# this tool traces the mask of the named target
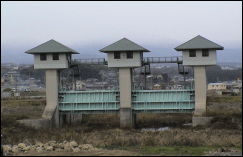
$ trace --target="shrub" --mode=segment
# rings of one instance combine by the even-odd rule
[[[11,92],[13,90],[11,88],[7,88],[2,91],[6,92]]]

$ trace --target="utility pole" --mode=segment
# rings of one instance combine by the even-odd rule
[[[185,87],[185,70],[183,65],[183,69],[184,81],[184,89]]]
[[[31,85],[30,76],[30,72],[29,75],[29,81],[30,91],[31,93]]]
[[[15,93],[17,93],[17,72],[15,75],[16,78],[15,79]]]

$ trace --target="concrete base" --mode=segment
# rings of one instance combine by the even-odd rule
[[[52,120],[52,126],[60,127],[59,126],[59,118],[58,101],[58,89],[60,77],[60,70],[56,70],[50,69],[51,70],[46,70],[46,106],[44,111],[42,115],[43,118],[51,118]]]
[[[51,127],[51,125],[52,123],[50,118],[43,118],[41,119],[31,119],[17,120],[17,122],[27,125],[27,126],[31,126],[35,128],[35,129],[39,129],[41,127],[45,128],[50,127]]]
[[[136,128],[135,129],[139,126],[137,126],[138,118],[138,114],[132,114],[132,128]]]
[[[210,122],[213,117],[192,117],[192,122],[193,126],[199,125],[203,125],[209,122]]]
[[[130,108],[120,108],[120,128],[136,128],[137,126],[137,116],[138,118],[137,114],[132,114],[132,109]]]
[[[64,123],[66,124],[73,125],[77,124],[75,125],[80,124],[81,124],[82,120],[82,114],[69,114],[65,115],[66,117],[66,121]]]

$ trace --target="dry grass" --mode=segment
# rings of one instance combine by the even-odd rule
[[[88,126],[68,126],[59,129],[55,128],[51,128],[43,129],[36,130],[30,127],[26,127],[20,124],[14,122],[14,119],[3,119],[2,122],[1,131],[4,137],[3,142],[10,144],[16,144],[20,142],[25,142],[33,145],[36,141],[47,142],[51,140],[55,140],[61,142],[65,140],[69,141],[74,140],[80,144],[84,144],[88,143],[98,147],[111,146],[109,145],[116,146],[218,146],[227,147],[242,146],[242,130],[215,130],[210,128],[206,129],[199,129],[195,128],[187,129],[175,128],[170,130],[153,132],[149,131],[145,131],[141,132],[135,129],[127,130],[116,128],[111,129],[105,128],[97,129],[99,128],[91,128]],[[7,125],[5,121],[11,122],[12,125]]]
[[[242,95],[240,96],[207,96],[207,103],[231,103],[238,102],[242,102]]]
[[[214,117],[211,123],[205,126],[201,126],[185,128],[181,127],[171,127],[171,130],[153,132],[149,131],[144,131],[142,132],[138,129],[119,129],[119,125],[120,119],[119,114],[107,114],[87,115],[83,115],[83,124],[78,126],[65,126],[61,128],[44,128],[37,130],[33,128],[25,126],[16,122],[16,119],[35,118],[41,117],[45,106],[45,102],[37,101],[39,102],[21,102],[15,101],[13,102],[2,102],[1,109],[1,133],[3,136],[3,143],[13,145],[22,142],[29,144],[33,144],[37,141],[43,142],[47,142],[51,140],[55,140],[59,142],[75,140],[80,144],[84,144],[88,143],[98,147],[117,146],[211,146],[234,147],[234,146],[241,147],[242,145],[242,110],[237,111],[220,108],[215,111],[211,111],[207,112],[207,116],[211,116]],[[139,123],[139,128],[146,127],[179,126],[185,123],[191,122],[191,114],[139,114],[138,125]],[[229,101],[233,101],[231,98]]]

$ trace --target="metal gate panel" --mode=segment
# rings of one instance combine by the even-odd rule
[[[194,89],[184,89],[180,90],[133,90],[132,93],[132,108],[134,113],[153,113],[157,112],[176,113],[183,113],[187,112],[192,113],[195,109],[195,102]]]
[[[132,107],[133,113],[161,113],[159,112],[168,113],[192,113],[195,109],[195,100],[194,89],[183,89],[181,90],[132,90]],[[104,91],[59,91],[59,109],[60,113],[102,113],[118,113],[120,109],[120,94],[119,90],[108,90]]]
[[[74,112],[81,113],[102,113],[107,112],[112,113],[112,112],[116,113],[119,111],[120,107],[120,101],[118,101],[119,94],[120,92],[116,90],[110,90],[106,91],[63,91],[59,92],[59,109],[60,113],[76,113]]]

